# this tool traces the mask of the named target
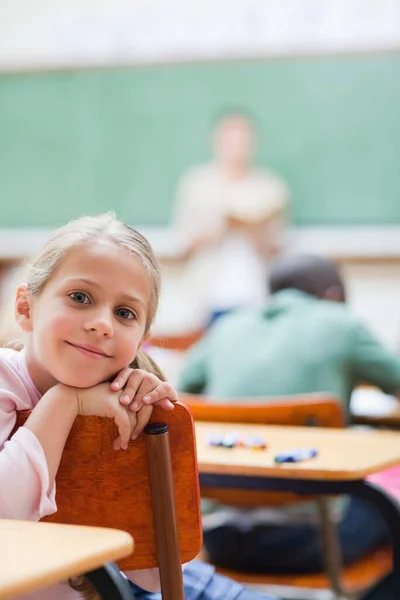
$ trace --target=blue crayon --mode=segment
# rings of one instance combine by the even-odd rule
[[[318,453],[316,449],[312,448],[308,448],[304,449],[297,449],[284,453],[279,454],[274,457],[274,461],[276,464],[289,463],[295,463],[309,460],[315,457]]]

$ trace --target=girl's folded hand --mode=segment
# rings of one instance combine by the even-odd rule
[[[121,404],[128,407],[129,411],[138,412],[143,406],[150,405],[156,405],[166,410],[171,410],[174,408],[173,403],[179,399],[176,391],[172,385],[159,379],[157,376],[141,369],[134,369],[127,367],[118,374],[111,385],[111,389],[115,391],[123,390],[120,399]]]

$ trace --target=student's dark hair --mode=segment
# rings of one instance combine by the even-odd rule
[[[322,257],[311,255],[288,255],[276,260],[272,267],[269,278],[269,289],[272,294],[285,289],[296,289],[319,298],[328,298],[329,294],[329,290],[335,289],[339,300],[344,302],[346,298],[345,287],[338,268],[336,264],[329,260]]]

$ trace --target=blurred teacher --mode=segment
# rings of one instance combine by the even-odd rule
[[[213,318],[240,306],[260,302],[264,299],[266,265],[269,258],[277,253],[282,244],[282,233],[289,193],[286,185],[278,176],[269,170],[252,165],[255,149],[255,133],[252,121],[244,114],[237,112],[227,114],[218,122],[213,134],[213,145],[214,159],[211,163],[193,168],[181,178],[178,188],[175,210],[175,226],[186,242],[187,274],[192,278],[199,293],[206,291],[204,298],[208,313]]]

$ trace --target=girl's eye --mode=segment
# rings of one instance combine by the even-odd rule
[[[89,296],[85,293],[81,291],[76,291],[78,292],[71,292],[70,296],[75,302],[83,304],[87,304],[91,302],[90,301]]]
[[[132,310],[125,308],[120,308],[116,309],[115,314],[119,317],[125,320],[129,320],[136,319],[136,315],[135,314]]]

